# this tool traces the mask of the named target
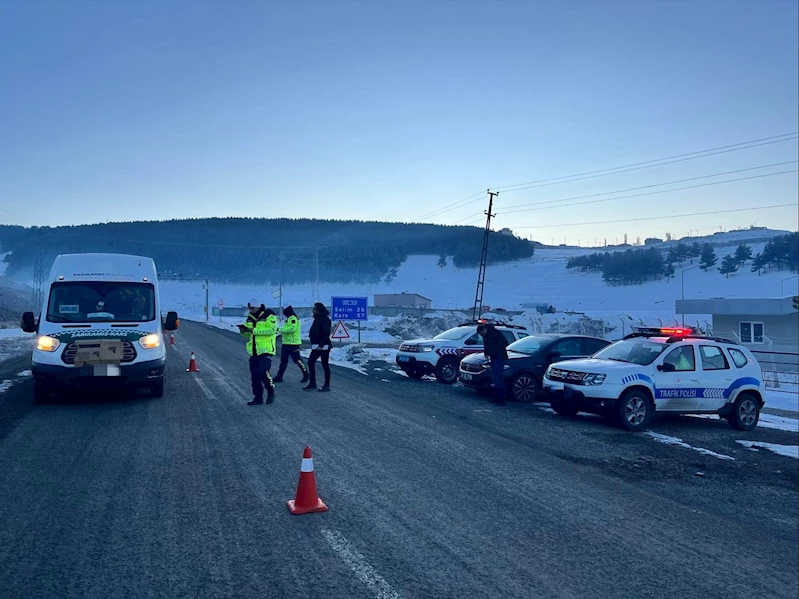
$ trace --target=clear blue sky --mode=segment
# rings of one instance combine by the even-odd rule
[[[596,170],[799,131],[797,2],[777,0],[717,2],[578,2],[337,2],[0,2],[0,222],[49,225],[125,220],[220,216],[312,217],[411,220],[487,188]],[[797,229],[797,208],[653,221],[539,229],[524,227],[681,214],[797,202],[797,173],[655,196],[503,215],[509,206],[630,188],[798,159],[796,140],[652,169],[499,195],[496,223],[549,242],[658,235],[751,224]],[[429,219],[443,224],[478,222],[483,200]],[[798,168],[792,164],[697,183]]]

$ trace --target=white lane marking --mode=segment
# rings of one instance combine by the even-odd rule
[[[367,562],[365,557],[353,547],[349,541],[342,535],[334,530],[323,529],[321,533],[330,546],[343,560],[350,568],[356,576],[360,580],[372,591],[377,599],[399,599],[399,595],[381,575]]]
[[[699,447],[695,447],[685,442],[678,438],[648,431],[644,433],[661,443],[678,446],[696,451],[701,454],[710,456],[725,460],[736,460],[733,457],[717,453],[711,450]]]
[[[206,384],[203,380],[199,378],[194,379],[198,385],[209,400],[217,401],[217,398],[215,395]]]
[[[797,459],[799,459],[799,446],[793,445],[785,445],[762,442],[753,441],[737,440],[736,442],[750,449],[756,450],[759,449],[766,449],[780,455]]]

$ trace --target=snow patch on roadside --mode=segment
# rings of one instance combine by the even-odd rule
[[[2,380],[4,381],[0,381],[0,393],[2,393],[8,390],[14,383],[14,381],[8,380]]]
[[[799,420],[795,419],[782,417],[764,413],[761,412],[758,427],[766,428],[791,432],[799,432]],[[719,416],[711,414],[695,414],[686,416],[694,418],[698,418],[719,420]]]
[[[736,442],[752,450],[765,449],[773,452],[779,455],[799,459],[799,446],[795,445],[785,445],[753,441],[737,440]]]
[[[656,433],[650,431],[646,431],[645,434],[651,437],[660,443],[677,446],[690,449],[702,454],[718,458],[724,460],[733,460],[736,458],[722,454],[717,453],[707,449],[699,447],[694,447],[678,438]]]

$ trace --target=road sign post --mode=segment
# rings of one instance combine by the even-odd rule
[[[368,297],[331,297],[332,320],[345,321],[356,321],[358,324],[358,342],[361,343],[361,321],[368,320]]]
[[[331,335],[331,339],[338,339],[340,347],[342,346],[342,340],[350,338],[349,332],[343,322],[339,320],[333,330]]]
[[[223,320],[222,316],[224,307],[225,307],[225,303],[223,299],[219,299],[217,306],[219,310],[220,320],[220,324]]]

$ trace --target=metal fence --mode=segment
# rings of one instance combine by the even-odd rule
[[[761,366],[765,383],[768,388],[777,389],[786,392],[799,394],[799,353],[755,350],[750,347],[750,351],[754,354]]]

